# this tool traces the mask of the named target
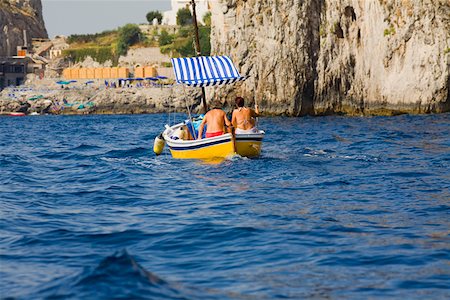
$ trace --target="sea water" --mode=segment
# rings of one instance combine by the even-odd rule
[[[364,299],[369,298],[442,299],[450,297],[450,118],[450,114],[388,117],[351,117],[260,118],[258,126],[266,131],[261,158],[255,159],[234,157],[219,164],[208,164],[197,161],[172,159],[167,148],[159,158],[152,153],[153,139],[164,128],[168,115],[1,117],[0,125],[0,298],[28,299],[290,299],[315,298]]]

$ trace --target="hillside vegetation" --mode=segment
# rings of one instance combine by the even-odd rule
[[[94,34],[76,34],[68,37],[69,49],[63,51],[63,55],[75,62],[81,62],[89,56],[99,63],[104,63],[107,61],[111,61],[113,65],[117,65],[120,55],[126,55],[130,47],[136,48],[149,47],[160,47],[161,53],[167,54],[173,57],[188,57],[195,56],[196,53],[194,45],[194,26],[188,23],[183,25],[178,27],[176,33],[170,34],[165,30],[155,26],[153,30],[146,34],[141,31],[138,25],[132,24],[128,24],[115,30],[110,30]],[[202,51],[202,55],[210,55],[210,34],[211,30],[210,23],[210,14],[205,16],[205,26],[199,26],[200,44]]]
[[[117,61],[117,57],[115,49],[116,47],[118,36],[118,30],[111,31],[105,31],[101,33],[93,34],[72,35],[68,37],[68,42],[70,45],[70,49],[64,50],[63,55],[71,59],[75,62],[83,61],[85,58],[89,56],[99,63],[103,63],[109,60],[115,64]]]
[[[91,34],[72,35],[68,37],[68,42],[71,47],[63,52],[64,56],[69,58],[76,62],[82,61],[89,56],[99,63],[103,63],[109,60],[113,65],[117,65],[118,59],[121,55],[126,55],[129,47],[140,44],[142,46],[150,46],[145,42],[149,40],[141,31],[137,25],[132,24],[128,24],[116,30],[106,31],[101,33]]]

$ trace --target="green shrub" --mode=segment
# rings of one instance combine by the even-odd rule
[[[194,30],[193,26],[184,26],[179,29],[177,33],[173,36],[170,44],[161,45],[160,49],[161,53],[166,54],[172,55],[174,57],[191,57],[196,55],[195,46],[195,39]],[[201,52],[201,55],[209,56],[211,51],[210,36],[211,28],[206,26],[199,26],[199,36]]]
[[[162,12],[156,11],[151,11],[147,13],[146,18],[149,23],[152,24],[153,20],[156,18],[158,20],[158,24],[161,24],[163,17],[161,13]]]
[[[211,27],[210,27],[203,26],[199,28],[199,34],[200,46],[202,55],[204,55],[209,56],[211,52],[211,43],[210,41]]]
[[[133,24],[127,24],[119,29],[119,40],[121,40],[126,43],[126,44],[131,45],[135,44],[141,40],[142,33],[140,29],[137,25]]]
[[[395,29],[393,25],[390,26],[390,27],[384,30],[384,36],[394,35],[396,33]]]
[[[110,60],[114,63],[116,60],[112,47],[87,47],[89,48],[69,49],[63,51],[63,55],[71,59],[75,62],[81,62],[85,60],[89,56],[99,63],[103,63]]]
[[[183,39],[175,48],[176,52],[178,52],[181,57],[190,57],[195,56],[194,40],[189,38],[183,38]]]
[[[123,55],[124,57],[127,54],[129,45],[128,45],[122,41],[118,41],[116,48],[116,52],[118,55],[119,56]]]
[[[183,27],[180,27],[176,35],[178,37],[193,37],[194,35],[194,30],[193,26],[187,26]]]
[[[180,8],[177,13],[176,20],[177,25],[184,26],[191,25],[192,23],[192,15],[189,9],[190,8]]]
[[[204,26],[211,27],[211,12],[207,12],[207,14],[206,12],[202,19],[204,24],[206,25]]]
[[[133,24],[127,24],[119,29],[119,35],[117,45],[117,52],[118,56],[122,55],[126,55],[129,47],[143,40],[143,36],[141,31],[139,27],[137,25]]]
[[[160,35],[159,38],[159,44],[160,46],[164,46],[172,43],[173,41],[173,36],[169,35],[169,34],[166,30],[162,30]]]
[[[327,36],[326,26],[327,28],[326,24],[321,23],[319,29],[319,33],[320,37],[324,38],[325,37]]]
[[[84,43],[97,42],[98,39],[109,35],[117,34],[117,30],[108,30],[100,33],[90,34],[75,34],[71,35],[67,38],[67,42],[70,44],[77,43]]]

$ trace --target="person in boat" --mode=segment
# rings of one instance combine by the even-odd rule
[[[180,127],[173,132],[171,136],[172,139],[176,140],[180,139],[181,140],[190,140],[192,139],[188,129],[186,125]]]
[[[204,117],[199,127],[198,134],[198,139],[202,139],[203,132],[205,124],[207,125],[206,134],[206,138],[209,138],[222,135],[225,133],[225,127],[227,127],[227,132],[231,132],[232,123],[228,119],[225,112],[221,109],[222,105],[221,101],[216,100],[212,105],[212,109],[207,112]]]
[[[244,106],[244,99],[241,97],[237,97],[235,100],[236,109],[232,112],[232,125],[234,126],[236,134],[245,134],[258,133],[256,126],[256,118],[259,114],[258,105],[255,102],[255,110],[251,109]]]

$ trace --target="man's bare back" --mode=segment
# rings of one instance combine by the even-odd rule
[[[205,116],[199,128],[199,137],[197,138],[201,139],[205,123],[206,125],[207,123],[207,133],[216,133],[220,132],[224,133],[225,131],[225,126],[230,127],[231,127],[231,122],[227,119],[226,114],[223,110],[219,109],[213,109],[209,111],[208,111]]]

